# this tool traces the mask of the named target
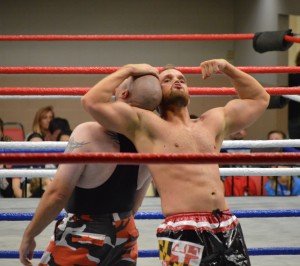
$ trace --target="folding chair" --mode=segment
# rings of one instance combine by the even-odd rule
[[[4,135],[10,136],[11,137],[13,141],[24,141],[25,139],[25,132],[24,127],[21,123],[17,122],[5,122],[4,125]]]

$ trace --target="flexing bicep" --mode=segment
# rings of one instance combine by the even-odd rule
[[[234,99],[225,105],[224,109],[224,113],[226,133],[229,134],[242,129],[248,127],[256,121],[266,110],[266,106],[257,100],[251,99]]]

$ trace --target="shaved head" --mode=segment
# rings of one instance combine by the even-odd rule
[[[161,101],[162,97],[162,93],[160,84],[158,78],[152,75],[143,75],[145,76],[134,77],[130,77],[123,82],[119,87],[116,94],[117,99],[120,100],[121,98],[127,103],[133,106],[148,110],[153,111],[157,108]],[[128,91],[127,98],[121,97],[123,91]]]

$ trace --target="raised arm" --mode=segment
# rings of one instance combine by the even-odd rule
[[[130,127],[130,123],[134,123],[138,118],[136,113],[132,107],[121,101],[111,102],[111,98],[115,93],[116,89],[120,86],[122,82],[131,76],[138,76],[150,74],[158,76],[158,72],[157,69],[147,64],[128,64],[101,80],[81,98],[82,105],[86,111],[92,115],[92,117],[107,129],[123,133],[125,133],[121,131]]]
[[[269,95],[259,82],[251,76],[231,64],[223,59],[215,59],[201,63],[202,75],[204,79],[210,77],[213,73],[222,72],[228,77],[235,88],[239,98],[229,101],[224,108],[225,133],[228,134],[249,126],[257,120],[265,111],[268,106],[270,97]]]

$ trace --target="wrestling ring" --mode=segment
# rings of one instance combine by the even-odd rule
[[[75,154],[62,154],[67,143],[59,142],[27,143],[23,142],[0,142],[0,163],[8,164],[49,163],[71,163],[82,162],[91,163],[95,162],[132,164],[141,163],[197,163],[248,164],[252,165],[284,163],[296,165],[300,164],[300,153],[294,152],[293,147],[300,147],[300,140],[291,140],[269,141],[260,140],[256,141],[224,141],[222,149],[246,147],[251,148],[285,147],[284,153],[263,153],[205,154],[166,154],[160,155],[150,154],[111,154],[105,153]],[[300,252],[300,241],[299,226],[300,208],[299,197],[227,197],[231,211],[239,218],[242,225],[251,260],[253,265],[298,265]],[[0,229],[1,236],[0,243],[0,265],[18,265],[18,247],[24,230],[27,224],[31,219],[39,199],[30,199],[22,200],[1,198]],[[189,35],[100,35],[94,36],[82,35],[40,35],[28,36],[22,35],[0,36],[0,41],[82,40],[209,40],[248,40],[253,39],[254,34],[202,35]],[[160,209],[160,202],[158,197],[146,197],[140,210],[136,216],[137,226],[140,232],[138,265],[159,265],[156,239],[155,234],[157,226],[163,219]],[[25,97],[38,99],[47,97],[52,98],[77,98],[84,94],[89,88],[41,88],[23,87],[13,88],[1,87],[0,91],[1,99],[16,98],[22,99]],[[114,72],[119,67],[0,67],[0,74],[108,74]],[[287,169],[277,169],[256,167],[246,168],[220,168],[221,176],[240,175],[246,176],[253,175],[275,176],[281,174],[300,175],[300,166]],[[56,169],[0,169],[0,177],[16,176],[29,178],[38,177],[53,177]],[[247,73],[300,73],[300,67],[239,67]],[[37,244],[34,263],[38,261],[50,239],[54,226],[53,222],[36,238]],[[235,95],[234,88],[210,88],[190,88],[190,95]],[[273,87],[265,89],[272,95],[284,95],[299,101],[300,87]],[[200,73],[200,69],[196,67],[178,67],[183,73],[196,74]],[[286,36],[285,41],[300,42],[299,38]]]

